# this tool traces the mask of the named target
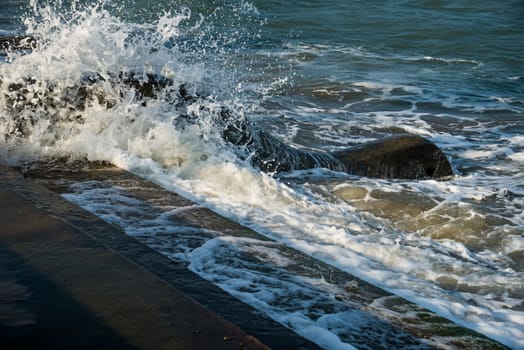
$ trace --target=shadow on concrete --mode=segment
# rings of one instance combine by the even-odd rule
[[[79,302],[65,291],[25,262],[21,256],[0,244],[0,281],[13,281],[27,290],[27,296],[18,300],[5,301],[23,312],[19,316],[24,318],[19,326],[0,325],[0,346],[3,350],[20,349],[87,349],[136,349],[130,343],[115,330],[108,326],[86,306]],[[26,317],[32,315],[32,320]]]

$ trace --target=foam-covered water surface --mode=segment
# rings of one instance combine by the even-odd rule
[[[493,6],[492,2],[444,1],[396,1],[364,6],[358,1],[291,2],[158,1],[153,4],[100,1],[30,1],[12,2],[0,9],[0,33],[32,35],[39,42],[35,50],[2,52],[0,64],[0,160],[13,165],[51,157],[107,161],[191,199],[286,246],[292,247],[514,348],[522,348],[524,336],[524,99],[522,4],[515,0]],[[159,217],[145,218],[140,204],[107,188],[81,187],[69,199],[147,241],[164,253],[187,262],[192,269],[252,305],[277,303],[265,309],[272,317],[302,333],[319,332],[326,348],[363,347],[351,342],[353,330],[341,326],[357,313],[342,308],[334,319],[322,311],[336,306],[320,294],[336,295],[321,279],[307,281],[323,292],[303,292],[301,281],[289,273],[287,257],[271,243],[233,237],[190,239],[183,245],[170,234],[184,227],[169,226]],[[358,177],[321,169],[267,175],[251,165],[245,148],[224,141],[222,113],[225,107],[237,121],[246,119],[286,143],[301,149],[334,151],[386,137],[405,133],[424,136],[440,146],[451,162],[455,174],[448,179],[384,180]],[[149,95],[124,80],[129,76],[143,84],[156,75],[172,81]],[[316,299],[314,322],[306,321],[285,303],[300,305]],[[269,261],[279,268],[261,277],[248,257]],[[269,288],[275,277],[287,275],[281,294]],[[142,227],[132,220],[134,210],[138,210],[142,221],[152,220],[154,224]],[[200,98],[186,99],[180,88]],[[221,265],[237,267],[217,272]],[[119,207],[131,211],[115,214]],[[261,280],[255,289],[251,280]]]

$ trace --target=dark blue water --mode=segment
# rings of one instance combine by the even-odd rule
[[[303,2],[262,2],[256,4],[262,15],[268,17],[268,24],[263,30],[264,38],[270,48],[280,47],[282,54],[296,60],[297,85],[317,87],[329,83],[350,84],[359,81],[366,81],[413,86],[422,89],[424,93],[441,99],[449,98],[465,106],[487,106],[495,98],[509,99],[511,106],[522,112],[523,77],[524,5],[523,1],[510,1],[502,3],[491,1],[376,1],[372,3],[356,1],[307,1]]]

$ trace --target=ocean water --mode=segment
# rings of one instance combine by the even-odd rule
[[[54,157],[108,161],[187,197],[267,236],[427,308],[516,349],[524,348],[524,1],[411,0],[351,1],[84,1],[0,0],[0,35],[27,34],[40,40],[36,50],[0,54],[0,162],[15,164]],[[404,132],[424,136],[442,148],[452,164],[455,175],[445,180],[388,180],[357,177],[321,169],[266,175],[245,161],[239,149],[223,141],[217,115],[223,106],[296,148],[333,151]],[[322,329],[313,338],[328,349],[351,348],[342,325],[327,317],[315,318],[300,310],[278,309],[270,300],[302,288],[260,277],[227,264],[229,254],[240,251],[261,255],[284,269],[288,263],[270,246],[229,238],[207,241],[198,248],[173,254],[172,258],[187,261],[191,269],[264,312],[307,336],[307,325]],[[115,72],[142,72],[163,75],[207,97],[181,109],[172,100],[159,98],[142,103],[129,86],[110,84]],[[102,191],[79,185],[76,192],[66,197],[137,235],[136,223],[106,215],[108,209],[92,203],[109,202],[120,207],[113,191]],[[93,94],[111,102],[108,106],[95,97],[80,108],[61,103],[86,72],[109,78],[94,87]],[[25,100],[13,99],[9,84],[23,82],[25,77],[35,79]],[[301,306],[311,294],[295,292],[292,301]],[[187,125],[180,121],[188,112],[198,120]],[[249,293],[245,286],[257,282],[262,287]],[[158,250],[172,251],[167,241]],[[140,227],[140,235],[148,235],[148,230]],[[315,283],[322,285],[323,275]]]

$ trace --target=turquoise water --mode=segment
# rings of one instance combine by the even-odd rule
[[[266,235],[438,312],[442,315],[518,349],[524,338],[524,213],[524,1],[515,1],[232,1],[14,1],[0,0],[0,35],[28,33],[40,39],[43,46],[34,51],[1,56],[0,75],[7,82],[30,76],[53,84],[57,97],[85,72],[145,71],[168,76],[210,97],[204,105],[193,106],[201,118],[198,124],[182,130],[175,128],[181,112],[164,100],[142,105],[124,87],[102,86],[102,93],[119,101],[107,111],[94,103],[80,113],[85,123],[75,124],[66,110],[57,110],[51,119],[46,108],[23,109],[23,116],[32,120],[30,138],[11,137],[14,118],[5,103],[0,112],[0,158],[8,164],[53,156],[105,160],[179,192]],[[425,136],[443,149],[453,166],[455,175],[445,181],[425,180],[413,181],[358,178],[321,169],[268,176],[242,161],[235,150],[218,140],[212,111],[223,104],[294,147],[332,151],[403,132]],[[223,288],[245,296],[233,283]],[[333,329],[329,329],[343,344],[347,339]],[[199,256],[224,253],[212,250],[201,252]],[[278,316],[268,301],[266,313]],[[90,203],[77,201],[88,209]]]

